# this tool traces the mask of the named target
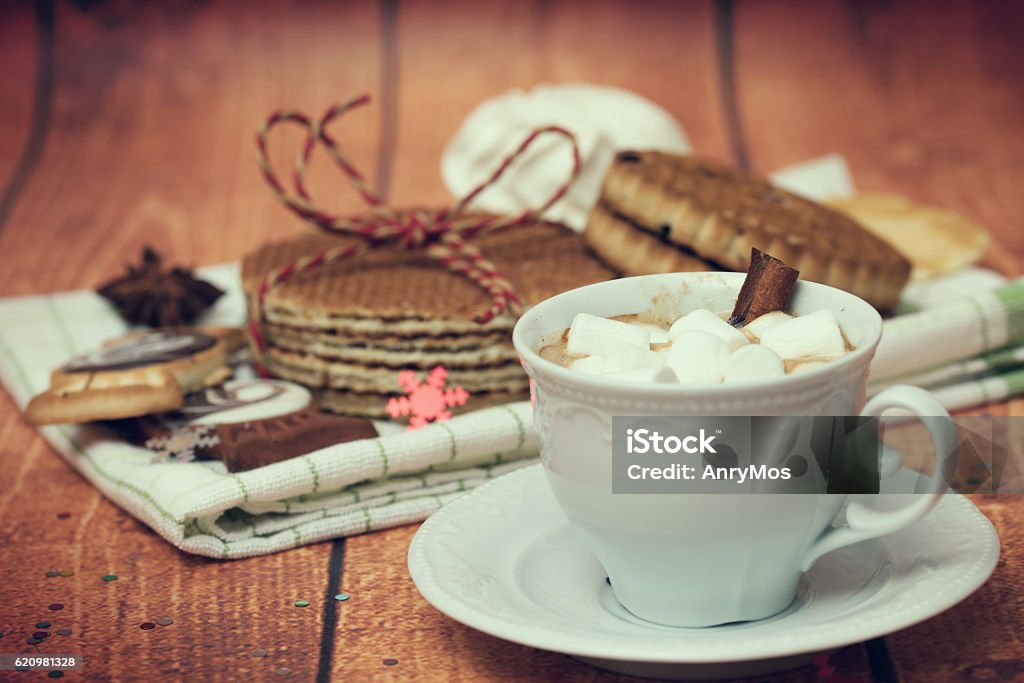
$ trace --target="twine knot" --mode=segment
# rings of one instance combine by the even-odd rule
[[[476,236],[521,225],[536,218],[564,196],[579,174],[581,165],[578,147],[573,133],[556,125],[535,129],[498,166],[490,176],[450,207],[436,210],[420,209],[397,211],[391,209],[366,185],[365,178],[346,156],[337,141],[326,132],[327,124],[351,110],[369,103],[369,96],[364,95],[329,107],[318,120],[295,110],[279,110],[271,114],[256,136],[257,160],[264,178],[284,206],[322,233],[340,236],[355,236],[362,240],[301,258],[274,269],[264,277],[258,289],[256,311],[250,323],[250,330],[258,355],[266,351],[262,328],[265,298],[271,289],[296,274],[349,258],[389,243],[395,243],[408,250],[419,250],[446,266],[449,270],[474,282],[489,294],[492,304],[473,319],[484,325],[506,310],[518,310],[521,302],[512,285],[484,255],[468,241]],[[549,133],[564,136],[571,144],[572,166],[569,176],[543,204],[512,217],[474,216],[465,210],[477,196],[500,178],[512,163],[540,136]],[[307,164],[317,145],[322,146],[369,209],[366,214],[344,217],[331,214],[315,205],[305,186]],[[307,134],[292,175],[293,192],[287,191],[272,168],[267,150],[267,138],[274,126],[289,121],[305,129]]]

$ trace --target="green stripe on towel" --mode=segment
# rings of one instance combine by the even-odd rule
[[[995,293],[1006,313],[1008,344],[1015,344],[1024,343],[1024,282],[1019,281],[996,290]]]

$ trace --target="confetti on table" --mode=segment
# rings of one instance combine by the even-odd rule
[[[72,630],[73,629],[69,628],[64,627],[66,628],[61,628],[56,631],[56,634],[60,636],[67,636],[72,634]]]
[[[157,620],[156,623],[161,626],[169,626],[173,624],[174,620],[168,617],[162,617]]]
[[[306,600],[302,599],[298,600],[297,599],[294,603],[295,606],[301,608],[308,607],[310,604],[310,602]]]
[[[64,609],[64,605],[60,603],[54,603],[49,605],[48,609],[52,611],[56,611]]]
[[[145,622],[140,624],[140,629],[145,630],[150,630],[154,629],[156,625],[154,623],[150,622]]]
[[[101,577],[103,582],[109,582],[117,580],[117,576],[113,574],[108,574]]]
[[[56,515],[58,519],[65,520],[71,517],[70,513],[66,512],[61,512]]]
[[[345,593],[340,593],[336,595],[335,594],[334,599],[337,601],[348,601],[350,597],[349,594]]]
[[[269,652],[265,649],[257,649],[250,654],[254,657],[260,658],[265,657]]]
[[[49,636],[49,632],[45,631],[35,631],[32,637],[41,640],[45,639]]]
[[[59,575],[62,577],[69,577],[74,575],[74,570],[70,569],[64,569],[59,571]]]
[[[35,624],[36,629],[46,629],[50,627],[51,623],[47,621],[40,621]]]
[[[382,661],[382,663],[386,666],[393,666],[398,664],[400,660],[393,658],[387,658]]]
[[[31,645],[34,645],[39,643],[43,641],[40,639],[33,637],[29,637],[26,642]]]
[[[60,574],[59,572],[54,570],[50,570],[45,572],[45,576],[48,578],[58,577]]]
[[[61,678],[64,676],[64,672],[60,670],[50,670],[47,675],[50,678]]]
[[[276,670],[276,674],[279,676],[286,676],[291,673],[291,669],[287,667],[281,667]]]

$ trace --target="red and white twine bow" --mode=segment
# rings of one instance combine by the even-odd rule
[[[409,249],[423,249],[425,254],[445,265],[449,270],[474,282],[491,296],[491,305],[474,319],[483,325],[507,309],[517,310],[521,303],[511,284],[481,252],[467,241],[475,236],[520,225],[536,218],[565,195],[580,172],[580,155],[574,135],[563,127],[549,126],[533,130],[514,151],[506,157],[489,177],[450,207],[436,210],[412,210],[397,212],[384,205],[383,201],[367,187],[363,176],[348,159],[338,144],[325,130],[327,124],[351,110],[370,102],[369,96],[364,95],[329,108],[318,120],[298,111],[275,111],[256,135],[257,157],[263,176],[275,194],[287,208],[320,231],[331,235],[360,237],[361,241],[300,258],[275,269],[266,275],[258,288],[256,313],[250,323],[250,331],[258,353],[265,352],[265,342],[261,331],[265,298],[271,289],[297,274],[350,258],[387,243],[398,243]],[[540,136],[546,133],[555,133],[568,139],[572,147],[572,167],[570,175],[542,205],[512,217],[465,215],[466,207],[485,189],[497,181],[514,161]],[[336,216],[319,208],[313,203],[305,186],[306,166],[317,144],[322,145],[369,208],[369,213],[348,217]],[[277,124],[291,121],[308,131],[301,154],[297,155],[293,176],[294,193],[289,193],[280,182],[269,161],[266,142],[270,132]]]

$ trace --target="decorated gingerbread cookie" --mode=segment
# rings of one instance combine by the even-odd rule
[[[76,423],[133,417],[176,409],[182,405],[186,393],[221,382],[232,374],[226,363],[227,355],[242,345],[242,335],[236,328],[166,328],[130,334],[110,342],[97,351],[74,358],[51,374],[50,390],[33,398],[26,410],[26,418],[30,424]]]
[[[324,414],[318,410],[308,389],[292,382],[266,379],[231,380],[230,382],[188,395],[181,408],[172,413],[144,418],[142,425],[146,447],[153,451],[157,459],[167,461],[186,461],[196,457],[222,459],[230,472],[243,471],[306,454],[334,444],[378,436],[370,420]]]

